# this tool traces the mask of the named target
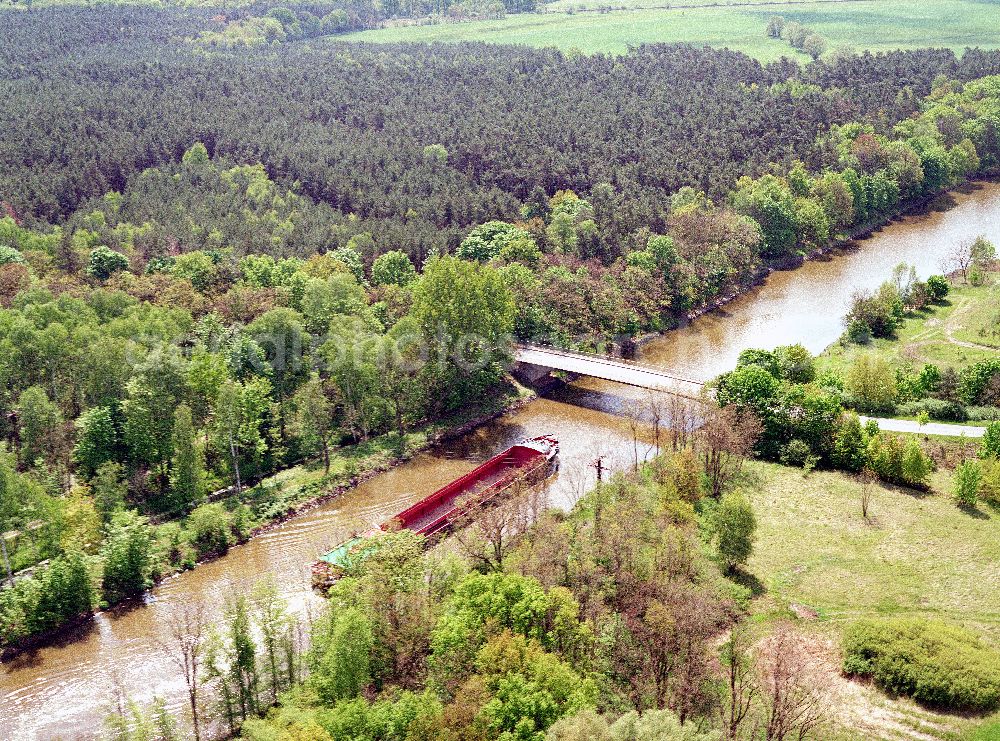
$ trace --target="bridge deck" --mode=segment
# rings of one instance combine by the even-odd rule
[[[639,387],[665,391],[683,396],[695,398],[700,397],[704,384],[700,382],[680,377],[658,369],[613,359],[567,352],[555,349],[523,346],[518,346],[515,350],[515,358],[517,362],[593,377]]]

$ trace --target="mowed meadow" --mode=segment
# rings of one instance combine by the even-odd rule
[[[767,20],[775,14],[804,25],[828,40],[828,54],[838,49],[867,50],[909,49],[931,46],[961,51],[967,47],[1000,48],[997,22],[1000,0],[854,0],[796,3],[717,3],[709,5],[699,0],[672,4],[653,0],[623,0],[614,3],[597,0],[556,0],[541,13],[509,15],[505,19],[428,25],[398,25],[335,37],[339,39],[379,42],[443,42],[476,41],[551,46],[588,53],[624,53],[631,44],[683,42],[739,50],[768,63],[785,56],[808,60],[808,56],[781,39],[770,39],[766,32]]]
[[[870,489],[869,517],[861,515],[862,482],[854,476],[832,471],[804,471],[757,461],[746,468],[743,482],[758,519],[758,538],[746,570],[755,593],[753,619],[759,626],[789,620],[811,641],[811,655],[833,698],[830,722],[821,736],[825,741],[854,741],[858,739],[996,741],[1000,736],[1000,719],[996,716],[982,725],[982,717],[924,707],[910,700],[881,694],[869,683],[848,680],[840,674],[840,638],[845,628],[862,617],[943,619],[972,630],[994,647],[1000,640],[1000,609],[996,595],[1000,585],[1000,511],[983,502],[973,509],[959,508],[952,499],[953,473],[943,468],[933,474],[929,492],[877,484]]]

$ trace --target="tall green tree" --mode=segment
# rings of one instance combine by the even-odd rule
[[[298,390],[293,398],[293,406],[295,410],[293,431],[300,439],[308,452],[319,451],[322,455],[325,473],[329,474],[331,437],[335,430],[335,408],[328,397],[321,380],[318,376],[314,376]]]
[[[321,698],[328,703],[357,696],[372,680],[372,654],[375,647],[371,623],[362,611],[354,607],[347,607],[330,616],[326,636],[321,635],[313,651],[313,668],[309,681]]]
[[[123,477],[123,469],[121,465],[112,461],[108,461],[99,466],[90,482],[91,489],[94,499],[95,507],[105,526],[110,522],[114,513],[123,510],[128,490],[128,486]]]
[[[32,386],[22,392],[18,400],[17,413],[19,423],[22,461],[32,465],[39,459],[52,465],[58,446],[58,438],[61,430],[62,416],[57,405],[49,399],[45,390],[38,386]]]
[[[741,492],[733,491],[724,495],[713,515],[713,528],[717,552],[729,571],[746,563],[752,553],[757,525],[756,518],[749,500]]]
[[[495,378],[511,359],[511,335],[515,311],[512,295],[497,271],[490,266],[475,264],[452,257],[437,257],[426,263],[423,274],[414,291],[414,316],[419,323],[430,352],[434,372],[447,379],[445,386],[451,393],[450,404],[464,403],[487,382]]]
[[[393,284],[406,287],[416,279],[416,272],[410,259],[403,251],[393,250],[379,256],[372,265],[371,271],[372,283],[376,285],[384,285]]]
[[[92,476],[103,464],[114,461],[122,454],[119,445],[119,433],[111,409],[107,407],[94,407],[81,415],[76,422],[76,443],[73,453],[73,458],[77,465],[79,473],[86,477]]]
[[[172,432],[174,416],[168,411],[176,408],[186,389],[187,371],[186,363],[173,346],[165,346],[151,353],[143,362],[136,375],[127,385],[128,395],[123,404],[124,422],[124,436],[130,457],[135,465],[154,467],[159,475],[161,490],[165,490],[168,484],[167,470],[172,454]]]
[[[175,409],[172,436],[172,446],[173,452],[170,482],[172,507],[177,510],[187,510],[199,503],[204,496],[204,469],[203,452],[197,441],[190,407],[182,403]]]
[[[237,492],[242,491],[243,477],[247,464],[254,465],[267,449],[263,428],[264,417],[268,409],[268,397],[271,385],[264,379],[257,379],[244,384],[229,379],[221,386],[213,411],[213,426],[217,445],[228,458]]]
[[[302,316],[293,310],[286,308],[278,308],[267,312],[247,326],[247,333],[264,351],[266,376],[270,380],[275,398],[280,401],[290,396],[294,390],[310,374],[306,355],[311,338],[304,325]],[[342,306],[329,296],[337,291],[325,283],[316,289],[314,323],[324,332],[331,316]],[[325,317],[325,324],[320,320]]]
[[[114,513],[106,529],[105,540],[101,554],[104,562],[103,591],[105,600],[110,604],[115,604],[129,597],[138,595],[148,587],[152,565],[152,552],[153,542],[152,533],[145,518],[134,511],[125,510]]]

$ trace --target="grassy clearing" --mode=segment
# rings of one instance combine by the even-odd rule
[[[957,371],[966,366],[995,356],[1000,348],[1000,273],[989,274],[986,285],[978,286],[963,284],[953,287],[945,304],[916,312],[906,319],[905,324],[898,330],[896,339],[888,340],[879,339],[866,346],[835,343],[825,350],[818,360],[818,368],[821,372],[829,370],[844,375],[860,354],[874,352],[884,357],[895,367],[910,370],[918,370],[924,363],[933,363],[941,367],[955,367]]]
[[[861,484],[852,477],[837,472],[814,472],[806,476],[800,470],[756,462],[749,471],[756,484],[750,493],[759,521],[758,542],[748,568],[764,589],[757,605],[762,614],[782,614],[793,604],[816,611],[819,621],[835,626],[864,615],[904,615],[952,619],[982,633],[995,645],[1000,645],[1000,513],[984,505],[971,512],[958,507],[945,492],[950,490],[949,475],[942,473],[934,479],[935,491],[927,494],[881,485],[874,487],[868,523],[861,516]]]
[[[875,486],[871,504],[872,522],[866,524],[861,515],[861,485],[851,477],[837,472],[814,472],[806,476],[801,470],[754,462],[747,471],[747,487],[758,518],[758,539],[747,570],[759,584],[754,607],[757,621],[792,617],[802,632],[815,638],[817,661],[823,662],[835,697],[833,723],[827,739],[999,739],[1000,724],[982,725],[982,719],[932,712],[911,702],[889,698],[869,686],[840,677],[838,648],[841,629],[857,617],[880,615],[900,615],[953,620],[983,635],[987,641],[1000,647],[1000,513],[984,506],[971,513],[959,508],[944,493],[923,494],[895,487]],[[935,489],[947,491],[951,486],[946,473],[934,478]]]
[[[950,48],[958,52],[969,46],[1000,48],[995,21],[1000,4],[997,0],[853,0],[840,3],[767,4],[761,3],[728,7],[648,8],[671,5],[657,0],[623,0],[634,8],[607,12],[564,12],[584,5],[591,7],[612,4],[595,0],[559,0],[546,13],[509,16],[503,20],[385,28],[337,37],[348,40],[382,42],[478,41],[548,46],[588,53],[624,53],[629,45],[658,42],[680,42],[729,48],[745,52],[765,62],[786,56],[808,61],[808,56],[792,49],[785,41],[766,38],[766,20],[775,13],[804,24],[828,39],[831,49],[848,48],[880,50],[934,46]],[[702,4],[702,0],[672,4],[677,5]]]

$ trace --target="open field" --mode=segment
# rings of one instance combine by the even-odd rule
[[[943,490],[950,489],[947,475],[936,475],[932,494],[879,485],[874,488],[871,507],[872,522],[865,523],[860,510],[861,485],[854,478],[837,472],[814,472],[806,476],[801,470],[754,462],[750,474],[760,482],[750,493],[759,522],[758,541],[748,570],[761,581],[766,591],[759,606],[783,611],[792,603],[817,611],[819,620],[838,625],[864,615],[903,615],[952,619],[982,633],[1000,646],[1000,514],[983,503],[973,512],[959,508]]]
[[[765,31],[768,18],[776,13],[805,25],[828,39],[831,50],[845,48],[880,50],[934,46],[947,47],[959,52],[969,46],[1000,48],[1000,35],[996,30],[996,18],[1000,8],[1000,0],[847,0],[843,2],[807,3],[756,3],[727,7],[662,7],[671,5],[657,0],[625,0],[621,3],[592,0],[559,0],[544,13],[507,16],[504,20],[385,28],[336,37],[342,39],[380,42],[471,41],[551,46],[588,53],[624,53],[630,45],[658,42],[684,42],[736,49],[768,62],[787,55],[807,62],[807,56],[791,48],[785,41],[768,38]],[[564,12],[571,8],[607,6],[617,7],[623,4],[633,7],[609,12]],[[701,0],[672,4],[701,5]]]
[[[828,370],[844,375],[860,353],[875,352],[886,358],[894,367],[917,370],[925,363],[933,363],[941,367],[954,367],[959,370],[967,365],[994,357],[1000,350],[1000,273],[992,273],[982,287],[963,284],[954,285],[944,305],[933,306],[910,315],[898,331],[896,340],[878,339],[866,346],[834,343],[819,357],[818,368],[820,372]]]
[[[988,729],[974,731],[980,720],[933,712],[907,701],[893,700],[867,686],[839,677],[837,648],[841,630],[849,621],[865,616],[892,615],[934,618],[955,621],[982,634],[989,642],[1000,646],[1000,514],[984,505],[972,514],[957,507],[946,495],[920,493],[895,487],[876,486],[871,501],[872,522],[862,520],[859,482],[839,472],[814,472],[806,476],[800,470],[756,462],[748,469],[749,492],[758,520],[758,539],[747,570],[760,582],[761,595],[754,602],[759,621],[795,614],[798,628],[816,639],[818,659],[827,669],[839,709],[830,738],[942,739],[953,738],[995,739]],[[937,475],[935,489],[949,488],[946,474]]]

